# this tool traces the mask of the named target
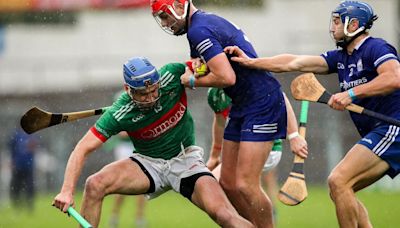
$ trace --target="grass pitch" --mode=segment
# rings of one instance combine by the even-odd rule
[[[300,228],[304,227],[311,228],[323,228],[338,227],[335,215],[334,207],[329,198],[327,187],[309,186],[309,196],[302,204],[290,207],[277,202],[277,228]],[[176,193],[170,192],[148,202],[146,210],[146,215],[148,227],[154,228],[185,227],[201,228],[208,227],[218,227],[206,214],[192,204],[186,199]],[[34,211],[30,212],[23,209],[14,209],[7,204],[0,208],[0,228],[6,228],[10,227],[21,228],[72,227],[77,227],[77,222],[72,218],[60,212],[50,205],[55,194],[49,195],[39,195],[37,198]],[[399,227],[400,221],[400,192],[367,191],[358,194],[358,196],[368,209],[374,227],[391,228]],[[136,198],[130,196],[125,199],[124,204],[121,210],[120,227],[134,227]],[[113,201],[113,196],[108,196],[104,201],[101,220],[100,227],[108,227],[109,220]],[[80,205],[80,194],[76,198],[78,209]]]

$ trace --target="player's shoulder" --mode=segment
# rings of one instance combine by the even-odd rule
[[[379,55],[383,55],[390,54],[397,56],[397,49],[385,40],[381,38],[368,37],[362,45],[361,51],[366,55],[370,55],[374,56],[374,53]]]
[[[188,38],[194,38],[203,34],[208,34],[208,33],[213,31],[218,24],[219,24],[221,20],[225,20],[224,19],[214,14],[205,12],[203,11],[198,11],[193,15],[193,19],[187,33]]]
[[[381,38],[369,37],[365,40],[365,43],[364,43],[366,47],[374,47],[388,44],[389,43],[385,40]]]
[[[161,80],[162,80],[170,75],[170,74],[175,75],[181,76],[185,71],[185,69],[186,65],[182,63],[168,63],[160,68],[159,71],[160,76]]]
[[[129,106],[133,106],[133,102],[129,95],[124,91],[121,91],[120,95],[117,97],[116,97],[114,102],[111,107],[107,110],[107,113],[112,115],[117,112],[123,108],[125,108]]]

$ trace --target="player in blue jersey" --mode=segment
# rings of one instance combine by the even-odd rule
[[[239,213],[248,219],[258,227],[273,227],[272,204],[260,185],[260,178],[264,164],[271,150],[274,140],[285,138],[286,134],[287,117],[285,103],[279,82],[268,72],[246,68],[237,63],[230,61],[229,57],[224,52],[225,47],[233,45],[241,47],[249,56],[257,57],[255,50],[242,30],[232,23],[225,19],[216,15],[198,10],[193,4],[191,0],[151,0],[152,13],[156,20],[165,31],[176,36],[186,34],[190,45],[191,59],[200,58],[207,63],[210,72],[205,76],[196,78],[188,67],[180,79],[186,87],[213,87],[224,88],[225,93],[232,99],[232,106],[224,133],[223,151],[220,183]],[[304,152],[307,147],[304,143]]]
[[[243,65],[253,68],[268,70],[275,72],[287,72],[292,71],[313,72],[321,74],[337,73],[341,92],[334,94],[328,102],[333,109],[342,110],[352,102],[374,111],[400,120],[400,69],[399,58],[395,48],[382,39],[370,37],[368,32],[377,18],[370,5],[363,2],[351,1],[343,1],[332,13],[330,32],[339,48],[325,53],[320,56],[310,56],[285,54],[267,58],[252,58],[236,47],[225,48],[227,52],[238,56],[231,59]],[[366,209],[355,196],[356,192],[372,184],[386,174],[393,178],[400,172],[400,144],[399,127],[375,120],[355,113],[350,114],[362,138],[346,155],[343,159],[333,170],[328,179],[331,197],[335,204],[338,221],[341,227],[372,227]]]

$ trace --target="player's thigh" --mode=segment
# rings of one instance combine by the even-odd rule
[[[346,155],[332,171],[330,176],[333,177],[341,184],[351,187],[356,190],[359,190],[373,183],[382,177],[388,169],[389,165],[384,161],[377,156],[369,149],[363,145],[357,144],[350,149],[350,150]]]
[[[106,194],[140,194],[145,193],[149,189],[150,185],[150,181],[141,168],[137,163],[133,161],[129,158],[127,158],[112,163],[106,166],[99,171],[96,175],[105,187]]]
[[[238,156],[239,146],[239,142],[230,141],[228,140],[224,140],[223,144],[223,148],[221,162],[221,174],[220,172],[221,177],[224,181],[233,180],[235,179],[236,169]]]
[[[194,189],[192,196],[192,202],[200,208],[206,211],[215,210],[222,206],[230,205],[229,201],[218,182],[212,177],[207,175],[204,175],[197,180]]]
[[[237,164],[237,178],[244,178],[248,180],[253,180],[258,182],[265,163],[272,148],[273,142],[252,142],[242,141],[240,143],[238,159]]]

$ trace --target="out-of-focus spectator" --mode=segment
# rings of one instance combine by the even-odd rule
[[[17,207],[25,206],[26,205],[28,209],[33,210],[34,206],[34,197],[35,193],[34,184],[34,162],[35,152],[38,147],[38,139],[35,137],[27,134],[21,129],[17,129],[13,134],[9,143],[11,155],[11,173],[10,194],[13,205]]]

